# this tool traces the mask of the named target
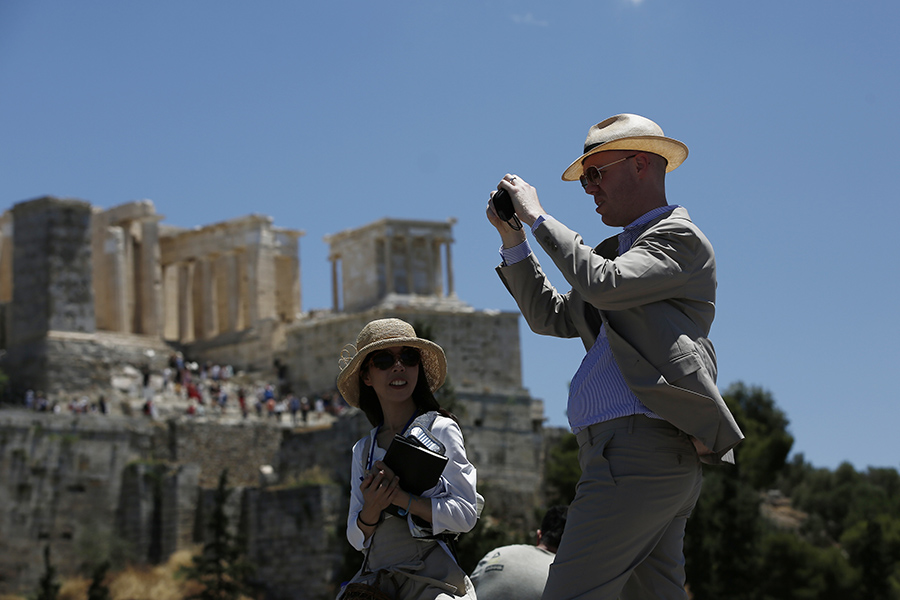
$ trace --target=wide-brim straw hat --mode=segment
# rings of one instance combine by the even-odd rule
[[[359,407],[359,371],[363,361],[370,353],[386,348],[404,346],[416,348],[420,351],[422,367],[432,392],[436,391],[445,381],[447,370],[446,359],[443,349],[438,345],[428,340],[418,337],[413,327],[402,319],[388,318],[370,321],[359,333],[355,345],[348,344],[342,351],[339,363],[341,371],[337,379],[337,387],[346,402],[353,407]]]
[[[564,171],[562,179],[566,181],[577,181],[583,174],[583,161],[589,156],[598,152],[614,150],[627,150],[652,153],[661,156],[667,160],[666,172],[670,172],[684,162],[688,154],[688,148],[684,143],[665,136],[662,129],[655,122],[642,116],[631,114],[621,114],[609,118],[591,127],[585,140],[583,154]]]

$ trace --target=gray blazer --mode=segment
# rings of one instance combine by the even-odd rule
[[[601,324],[605,325],[610,347],[628,386],[648,408],[692,437],[702,460],[707,463],[734,462],[732,450],[744,437],[716,387],[717,368],[714,347],[707,337],[715,314],[716,271],[713,247],[700,230],[692,223],[686,210],[679,207],[652,221],[630,250],[619,257],[617,237],[609,238],[595,248],[584,245],[581,236],[554,219],[541,223],[534,235],[573,289],[562,295],[550,283],[534,254],[514,265],[498,267],[497,272],[516,301],[529,326],[535,333],[560,337],[581,337],[586,351],[595,343]]]

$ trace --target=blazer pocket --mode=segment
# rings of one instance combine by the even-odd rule
[[[696,352],[690,352],[685,354],[675,357],[666,364],[659,367],[659,373],[663,376],[667,383],[671,384],[676,381],[701,369],[703,365],[699,357]]]

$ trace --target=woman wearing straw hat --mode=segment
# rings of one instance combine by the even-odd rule
[[[471,530],[475,525],[481,501],[476,491],[476,470],[467,458],[461,431],[451,414],[441,408],[433,394],[444,382],[446,375],[446,358],[440,346],[417,336],[412,326],[399,319],[380,319],[368,323],[358,335],[355,349],[343,351],[337,385],[347,404],[362,409],[374,428],[353,446],[351,498],[347,527],[348,542],[366,555],[363,566],[350,583],[368,583],[397,599],[475,599],[474,588],[447,545],[448,537]],[[441,447],[448,461],[437,485],[418,496],[403,490],[404,484],[382,460],[395,435],[409,433],[416,425]],[[350,598],[352,586],[343,589],[339,598]],[[400,516],[384,512],[389,508]]]

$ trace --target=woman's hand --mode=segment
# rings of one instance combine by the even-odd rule
[[[413,514],[430,523],[432,519],[431,499],[427,498],[422,498],[409,493],[404,490],[400,486],[399,477],[394,476],[393,472],[386,464],[381,461],[376,461],[374,467],[391,478],[396,485],[390,497],[390,504],[395,505],[407,514]]]
[[[363,507],[359,514],[359,518],[364,524],[377,524],[380,520],[381,512],[392,504],[392,500],[399,488],[399,478],[383,463],[379,461],[375,463],[375,469],[365,476],[359,486],[363,496]]]

